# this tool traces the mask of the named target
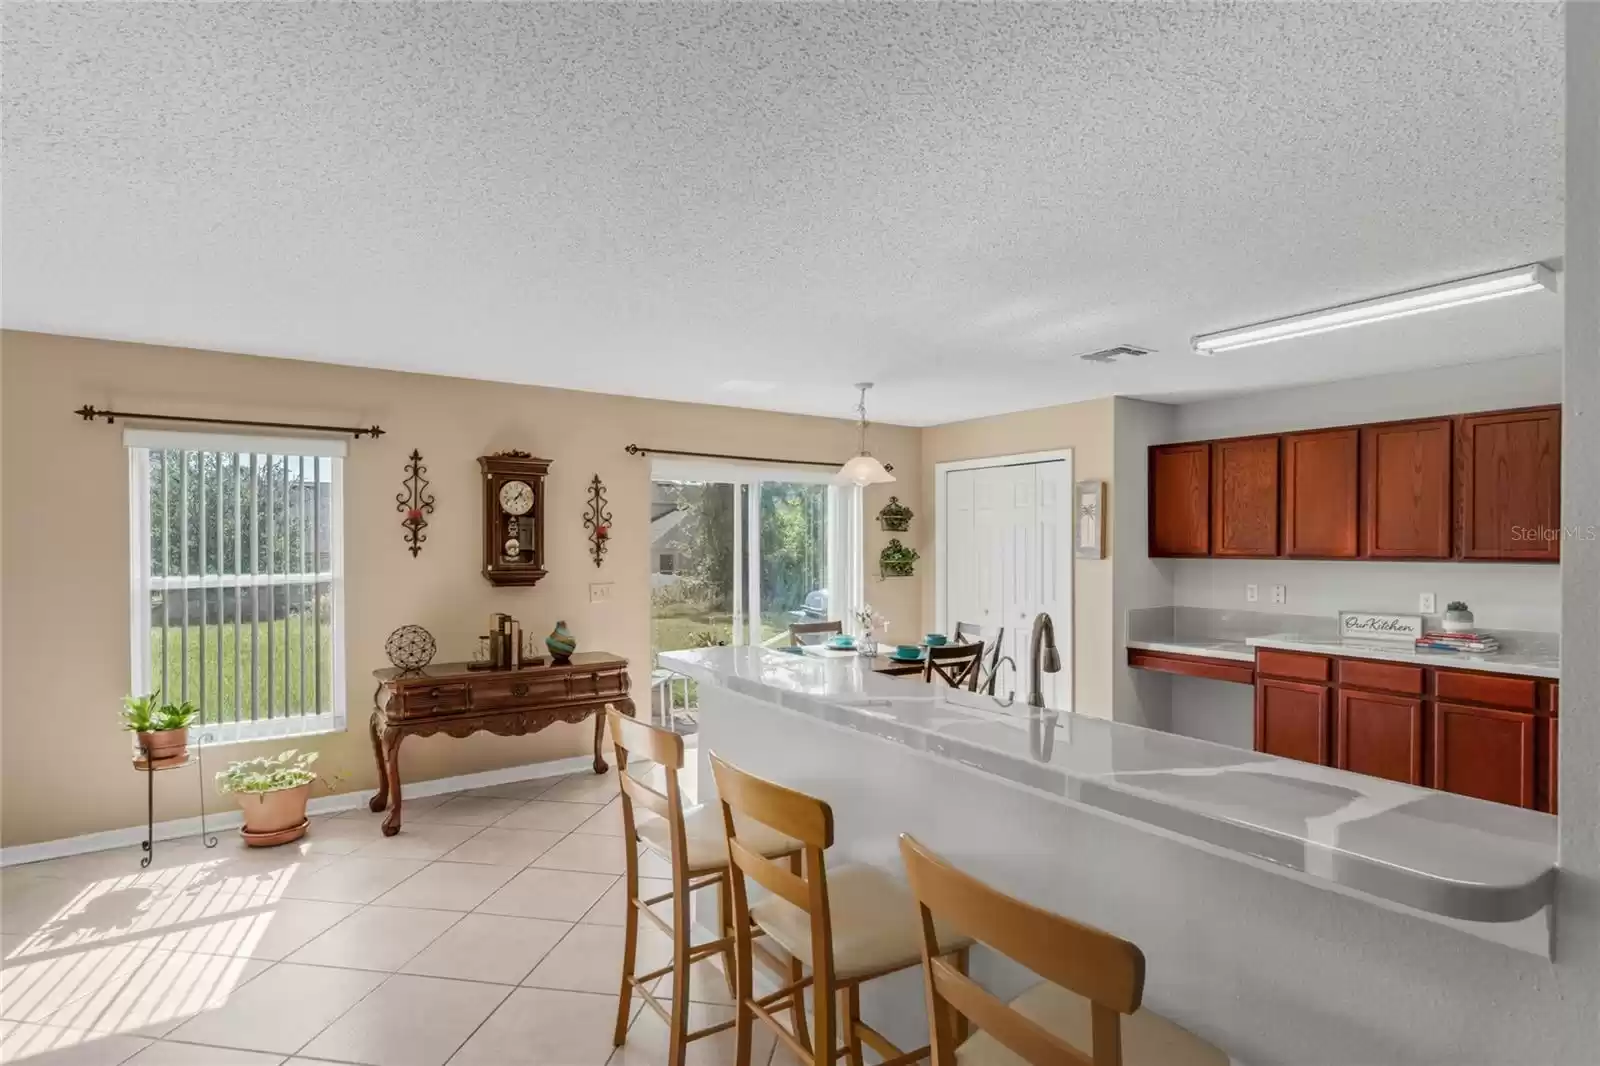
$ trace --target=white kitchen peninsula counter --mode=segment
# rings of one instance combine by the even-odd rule
[[[1413,1031],[1395,1006],[1410,995],[1440,1011],[1427,986],[1440,976],[1415,972],[1389,949],[1412,940],[1453,939],[1458,958],[1516,971],[1508,944],[1539,952],[1556,874],[1554,817],[1234,749],[1092,717],[1000,707],[993,699],[876,674],[856,661],[816,659],[753,647],[663,653],[662,665],[699,681],[701,760],[712,750],[750,771],[828,800],[835,810],[837,861],[864,861],[898,872],[897,833],[908,832],[1006,892],[1131,938],[1149,957],[1148,1003],[1248,1061],[1385,1061],[1437,1061],[1407,1050]],[[890,981],[878,995],[920,1020],[918,986]],[[1319,986],[1340,980],[1341,1007],[1331,1012]],[[1264,1024],[1256,1008],[1268,1001],[1285,1013]]]

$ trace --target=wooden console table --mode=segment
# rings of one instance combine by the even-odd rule
[[[630,716],[635,714],[626,658],[599,651],[573,654],[570,664],[526,666],[516,670],[472,670],[467,663],[443,663],[410,672],[392,668],[373,671],[378,683],[370,726],[379,779],[377,795],[369,802],[371,811],[390,810],[381,828],[388,837],[400,831],[402,803],[398,756],[400,743],[405,736],[441,733],[460,738],[482,730],[508,737],[536,732],[558,722],[577,723],[594,715],[594,768],[597,775],[609,769],[602,755],[606,706],[614,706]]]

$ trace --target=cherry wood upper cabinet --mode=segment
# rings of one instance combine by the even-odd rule
[[[1388,559],[1445,559],[1451,557],[1451,457],[1454,426],[1449,417],[1422,421],[1366,426],[1361,431],[1361,472],[1365,557]]]
[[[1290,434],[1283,437],[1284,486],[1283,501],[1284,554],[1293,557],[1330,558],[1355,558],[1358,553],[1357,533],[1359,429],[1349,428]]]
[[[1330,765],[1331,690],[1324,685],[1263,678],[1258,675],[1255,693],[1255,750],[1269,754],[1324,765]]]
[[[1560,407],[1545,407],[1461,416],[1457,443],[1461,556],[1466,558],[1520,561],[1558,561],[1560,553]]]
[[[1149,451],[1149,555],[1154,556],[1206,556],[1209,552],[1210,445],[1204,442],[1153,447]]]
[[[1214,556],[1273,557],[1279,553],[1279,437],[1272,436],[1219,441],[1212,445],[1211,552]]]
[[[1441,702],[1433,707],[1433,788],[1531,809],[1535,804],[1535,715],[1516,711]]]

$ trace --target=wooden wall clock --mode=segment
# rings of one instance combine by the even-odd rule
[[[483,477],[484,504],[483,576],[495,586],[532,586],[545,576],[544,557],[545,480],[551,462],[519,451],[508,451],[478,458]]]

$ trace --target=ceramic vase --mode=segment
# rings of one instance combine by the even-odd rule
[[[558,621],[555,627],[545,640],[545,644],[552,656],[554,663],[563,665],[570,662],[570,658],[577,646],[576,640],[568,629],[564,621]]]
[[[1442,620],[1442,627],[1446,633],[1463,633],[1472,632],[1474,628],[1474,617],[1470,611],[1450,611],[1445,614]]]

